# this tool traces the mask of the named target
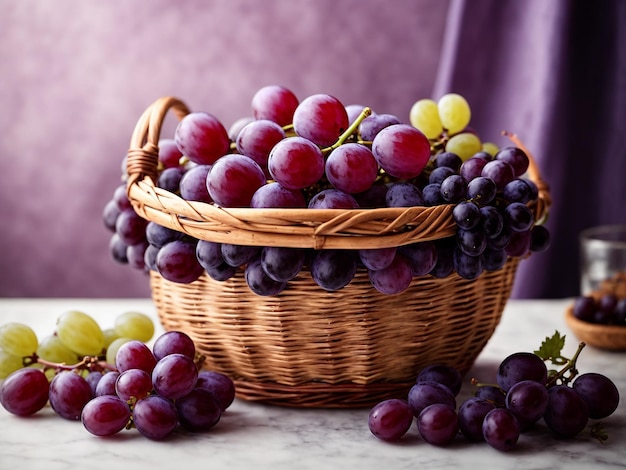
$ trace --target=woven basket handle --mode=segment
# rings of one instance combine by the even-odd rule
[[[129,177],[128,186],[147,177],[155,184],[157,180],[158,164],[158,146],[163,122],[167,113],[171,109],[179,120],[191,112],[188,107],[180,99],[172,97],[162,97],[156,101],[144,111],[137,123],[133,132],[128,153],[126,166]]]

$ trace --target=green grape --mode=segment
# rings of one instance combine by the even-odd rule
[[[0,380],[5,378],[15,371],[23,368],[22,357],[14,356],[10,354],[3,350],[0,350]]]
[[[478,152],[482,150],[482,144],[479,138],[475,134],[468,132],[457,134],[451,137],[446,144],[445,150],[456,154],[464,161],[468,159]]]
[[[51,335],[42,339],[37,350],[37,355],[41,358],[50,362],[66,364],[73,364],[78,362],[77,354],[64,345],[57,335]]]
[[[64,313],[58,318],[56,332],[62,342],[70,349],[81,356],[101,354],[104,347],[104,335],[98,323],[91,317],[83,312],[73,310]]]
[[[489,142],[484,142],[482,145],[482,149],[485,153],[486,152],[492,156],[495,156],[499,149],[497,145],[495,143]]]
[[[115,331],[118,337],[125,337],[138,340],[145,343],[151,339],[154,334],[154,325],[150,317],[142,313],[138,312],[129,311],[118,316],[115,321]]]
[[[111,343],[116,339],[120,337],[121,336],[116,333],[115,328],[108,328],[103,330],[104,338],[104,348],[108,348]]]
[[[122,345],[132,340],[131,338],[120,337],[116,339],[111,343],[107,349],[106,354],[106,362],[111,365],[116,366],[116,358],[117,352]]]
[[[31,356],[37,350],[38,340],[34,331],[27,325],[15,322],[5,324],[0,327],[0,348],[8,354],[18,357]]]
[[[471,110],[465,98],[458,94],[454,93],[450,93],[441,97],[438,102],[438,109],[441,122],[444,128],[447,129],[449,135],[455,134],[460,132],[468,126],[471,116]]]
[[[443,131],[443,126],[439,114],[438,106],[435,101],[428,99],[422,99],[416,102],[415,102],[410,111],[409,116],[411,125],[421,131],[427,138],[431,140],[435,139],[441,135]]]

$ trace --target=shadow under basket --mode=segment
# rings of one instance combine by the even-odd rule
[[[262,297],[251,292],[241,272],[225,282],[216,281],[205,275],[191,284],[177,284],[166,280],[156,273],[151,273],[151,289],[159,317],[166,330],[181,330],[190,335],[201,353],[206,356],[205,367],[228,375],[235,380],[238,398],[285,406],[310,407],[367,407],[389,397],[405,397],[421,368],[436,363],[452,365],[463,374],[467,372],[494,332],[510,294],[519,260],[512,257],[502,270],[485,273],[472,282],[453,274],[443,279],[427,276],[415,278],[408,290],[396,295],[385,295],[372,288],[366,271],[359,271],[353,281],[339,292],[325,292],[305,272],[277,297]]]

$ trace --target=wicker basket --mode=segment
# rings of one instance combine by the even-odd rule
[[[249,290],[242,273],[224,282],[214,281],[207,274],[191,284],[175,284],[151,272],[152,296],[164,328],[187,331],[206,358],[206,367],[227,374],[234,378],[239,398],[289,406],[326,407],[367,407],[385,398],[405,395],[420,368],[433,363],[443,363],[455,366],[463,373],[469,369],[494,332],[510,294],[519,259],[509,259],[504,268],[496,272],[487,272],[471,282],[453,274],[443,279],[427,276],[415,278],[407,290],[397,295],[383,295],[372,287],[365,271],[360,271],[349,285],[337,292],[327,292],[317,286],[305,270],[277,297],[258,296]],[[179,119],[190,112],[187,106],[176,98],[166,97],[158,100],[146,110],[139,120],[132,137],[127,161],[129,197],[137,213],[147,219],[204,240],[248,245],[298,247],[321,249],[381,248],[443,238],[455,234],[456,227],[451,215],[453,205],[424,207],[339,210],[315,209],[228,209],[205,203],[187,201],[155,186],[158,160],[158,143],[164,118],[171,109]],[[539,188],[539,198],[531,207],[538,219],[544,216],[550,204],[548,189],[531,157],[529,173]]]

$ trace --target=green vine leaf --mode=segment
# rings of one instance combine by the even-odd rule
[[[539,349],[534,351],[534,354],[538,356],[545,361],[550,361],[554,364],[561,365],[567,363],[568,359],[562,356],[562,351],[565,344],[565,335],[562,335],[556,330],[553,336],[545,338]]]

